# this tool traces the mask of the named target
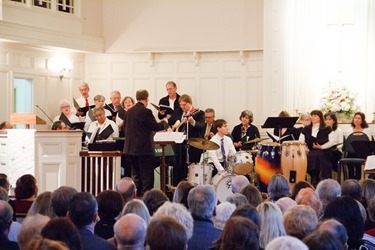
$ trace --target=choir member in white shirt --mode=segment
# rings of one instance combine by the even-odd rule
[[[59,104],[59,108],[61,112],[61,114],[60,115],[57,115],[53,120],[53,122],[60,120],[61,120],[60,117],[61,115],[62,113],[63,114],[67,117],[71,124],[72,123],[80,122],[79,118],[75,115],[71,113],[71,107],[69,101],[66,99],[62,99]]]
[[[362,133],[366,134],[369,140],[372,140],[372,137],[370,129],[368,124],[366,121],[365,114],[361,112],[356,112],[353,118],[351,123],[351,127],[348,131],[348,135],[349,135],[353,133]],[[348,170],[349,178],[352,179],[357,179],[357,180],[361,179],[361,164],[348,164]],[[354,153],[347,153],[349,154],[345,157],[352,158],[358,158],[358,155]]]
[[[94,101],[95,107],[94,109],[100,107],[104,108],[105,102],[105,97],[102,95],[97,95],[94,97]],[[86,114],[85,123],[85,130],[87,130],[87,129],[90,125],[95,119],[91,119],[94,117],[90,117],[90,112],[93,112],[89,110]],[[105,115],[107,117],[111,117],[112,115],[110,111],[106,109],[104,109]]]
[[[329,135],[329,139],[332,144],[335,145],[331,148],[332,152],[332,169],[337,172],[337,168],[338,162],[342,157],[342,151],[343,143],[344,139],[343,132],[338,126],[337,118],[335,113],[327,113],[323,115],[325,120],[326,125],[331,127],[332,131]]]
[[[102,107],[98,107],[94,109],[94,114],[96,118],[96,121],[92,122],[89,127],[87,131],[93,134],[96,130],[99,137],[97,138],[101,139],[100,134],[109,126],[111,126],[113,130],[112,134],[109,135],[109,137],[103,139],[108,140],[115,140],[113,139],[119,136],[119,132],[118,127],[114,122],[106,117],[105,113],[105,109]]]
[[[92,97],[89,96],[89,93],[90,89],[88,83],[83,82],[79,87],[79,91],[81,95],[80,97],[76,99],[76,101],[80,108],[81,107],[88,107],[94,105],[94,101]],[[83,112],[76,110],[73,106],[72,111],[72,113],[79,117],[80,117],[81,121],[84,121],[85,114]]]
[[[219,119],[214,122],[214,130],[218,132],[209,140],[219,145],[219,149],[215,150],[208,150],[210,160],[212,161],[216,169],[213,171],[212,175],[215,175],[216,171],[220,174],[224,173],[225,171],[229,169],[228,162],[228,158],[236,154],[236,151],[232,140],[229,136],[225,136],[228,134],[228,128],[227,123],[224,119]]]

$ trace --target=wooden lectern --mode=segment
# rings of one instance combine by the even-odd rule
[[[15,113],[10,116],[10,123],[13,124],[25,124],[27,129],[31,128],[30,127],[30,124],[46,124],[46,121],[42,119],[36,115],[32,113]]]

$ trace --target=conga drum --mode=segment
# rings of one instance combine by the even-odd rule
[[[267,188],[270,180],[272,176],[278,173],[281,173],[280,158],[280,143],[270,142],[268,143],[259,143],[260,148],[256,157],[255,164],[255,171],[257,175],[258,182],[259,188],[261,192],[267,192]]]
[[[281,167],[283,176],[287,179],[289,183],[291,188],[293,188],[294,184],[300,181],[305,181],[307,170],[307,157],[305,149],[306,148],[306,144],[302,142],[298,141],[286,141],[282,143],[281,153],[282,151],[281,158]]]

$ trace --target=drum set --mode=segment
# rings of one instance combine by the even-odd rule
[[[225,173],[219,173],[214,176],[212,174],[214,167],[209,161],[209,157],[203,157],[202,163],[193,163],[188,166],[188,181],[199,185],[210,184],[214,186],[220,202],[225,201],[228,196],[232,194],[231,186],[232,178],[237,175],[245,175],[258,187],[261,192],[267,192],[267,187],[272,176],[278,173],[282,173],[289,182],[291,188],[299,181],[305,180],[307,169],[307,157],[305,149],[305,143],[298,141],[286,141],[282,143],[270,142],[261,142],[269,138],[258,138],[245,143],[257,143],[255,149],[244,151],[239,151],[228,159],[227,170]],[[216,150],[220,148],[216,143],[202,138],[189,138],[188,144],[204,151],[211,150]],[[253,162],[253,155],[255,159],[255,165]]]

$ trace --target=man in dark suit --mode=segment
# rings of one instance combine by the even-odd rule
[[[121,108],[122,109],[123,109],[120,104],[121,98],[121,94],[118,90],[114,90],[113,92],[112,90],[110,97],[111,103],[104,106],[104,108],[109,110],[111,112],[112,116],[113,117],[109,118],[115,122],[116,122],[116,118],[117,114]]]
[[[178,109],[180,109],[179,102],[178,102],[180,95],[175,91],[177,91],[177,87],[176,83],[172,81],[168,81],[166,84],[166,89],[168,93],[168,95],[164,97],[159,100],[159,106],[162,105],[164,105],[170,107],[175,111]],[[160,109],[158,113],[158,118],[161,119],[165,118],[165,117],[169,118],[172,114],[168,114],[167,115],[166,110]]]
[[[94,234],[94,229],[95,223],[98,218],[98,205],[95,198],[92,194],[85,192],[81,192],[73,195],[72,199],[69,202],[67,217],[75,224],[79,232],[82,243],[83,250],[99,249],[108,250],[112,250],[116,249],[114,246],[105,240],[95,235]]]
[[[130,156],[130,160],[132,167],[132,176],[137,189],[137,195],[142,196],[144,192],[153,188],[154,182],[154,162],[155,160],[154,155],[155,151],[154,148],[153,131],[158,131],[166,129],[169,125],[165,119],[158,123],[153,115],[151,110],[147,108],[149,95],[147,90],[138,90],[136,93],[136,98],[138,102],[130,109],[126,112],[124,121],[125,127],[125,135],[124,154]]]
[[[215,118],[215,113],[214,109],[210,108],[207,108],[205,111],[205,125],[204,132],[205,130],[204,137],[206,140],[210,140],[216,133],[216,132],[214,129],[213,122],[214,124]]]
[[[179,124],[178,129],[179,132],[184,132],[187,136],[187,140],[190,138],[203,138],[204,134],[205,120],[204,116],[204,112],[200,110],[193,107],[191,97],[185,94],[180,96],[179,103],[181,108],[175,111],[168,121],[171,126]],[[197,163],[200,161],[200,157],[203,151],[200,149],[188,146],[186,140],[180,144],[175,144],[176,164],[173,169],[173,185],[176,186],[179,182],[187,177],[187,164],[193,163]],[[188,155],[186,149],[188,147]]]

